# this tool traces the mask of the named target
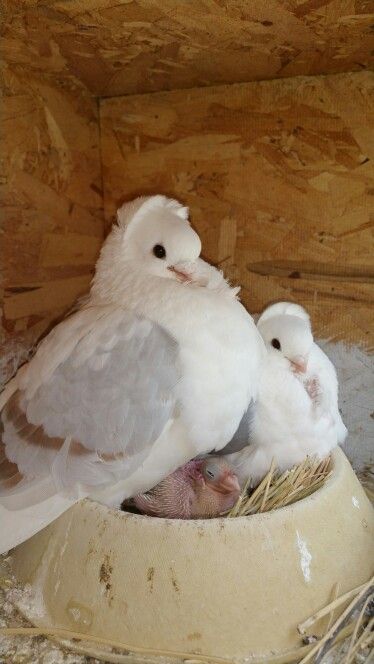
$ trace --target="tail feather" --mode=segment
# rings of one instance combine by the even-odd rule
[[[42,481],[32,485],[28,484],[16,493],[1,497],[0,502],[0,554],[9,550],[28,539],[48,525],[75,503],[77,499],[54,493],[54,488],[49,479],[49,477]],[[43,494],[45,499],[40,500]]]
[[[70,493],[58,493],[51,476],[47,476],[37,479],[27,479],[18,471],[18,466],[7,459],[4,444],[0,442],[0,554],[9,550],[28,539],[48,525],[86,494],[82,488],[79,493],[78,488]]]

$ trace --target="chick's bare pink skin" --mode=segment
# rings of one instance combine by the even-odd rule
[[[200,518],[211,518],[219,515],[230,509],[235,503],[240,493],[240,486],[237,478],[232,468],[224,459],[217,457],[207,457],[190,461],[167,477],[149,492],[135,496],[134,501],[136,507],[143,513],[159,517],[187,519]]]

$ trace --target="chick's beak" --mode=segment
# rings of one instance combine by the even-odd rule
[[[241,488],[238,479],[234,473],[226,473],[220,480],[217,484],[217,490],[221,493],[226,494],[235,493],[240,494]]]
[[[307,358],[303,356],[296,356],[290,360],[292,366],[292,370],[297,373],[306,373],[307,369]]]

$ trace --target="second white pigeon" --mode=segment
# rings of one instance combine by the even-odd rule
[[[286,302],[281,302],[267,308],[258,320],[257,326],[264,340],[267,351],[267,356],[261,376],[257,401],[255,405],[249,445],[239,453],[228,455],[228,460],[233,465],[242,485],[250,476],[252,485],[257,483],[268,471],[273,459],[281,472],[303,461],[306,456],[326,457],[335,446],[344,442],[347,432],[338,408],[338,382],[334,366],[326,355],[314,341],[309,316],[301,306]]]

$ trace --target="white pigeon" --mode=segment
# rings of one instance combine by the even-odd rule
[[[0,551],[7,550],[26,539],[49,523],[78,500],[88,495],[111,506],[119,506],[124,499],[146,491],[193,457],[222,447],[232,439],[242,419],[248,417],[248,406],[256,396],[261,362],[265,354],[264,344],[252,319],[237,299],[237,289],[232,289],[219,271],[199,258],[202,243],[188,222],[188,210],[177,202],[160,195],[140,198],[119,208],[118,219],[102,248],[89,296],[84,299],[79,309],[54,328],[42,342],[32,360],[22,367],[6,387],[0,399],[1,417],[3,429],[0,462]]]
[[[347,432],[338,409],[338,383],[335,368],[326,355],[313,340],[309,316],[301,306],[285,302],[281,302],[267,308],[258,320],[257,326],[264,340],[267,351],[267,358],[261,375],[257,401],[255,405],[250,437],[250,445],[237,454],[228,455],[228,459],[233,465],[242,484],[251,476],[251,484],[257,483],[268,471],[273,457],[278,468],[283,471],[302,461],[308,455],[323,458],[337,445],[343,443]]]

